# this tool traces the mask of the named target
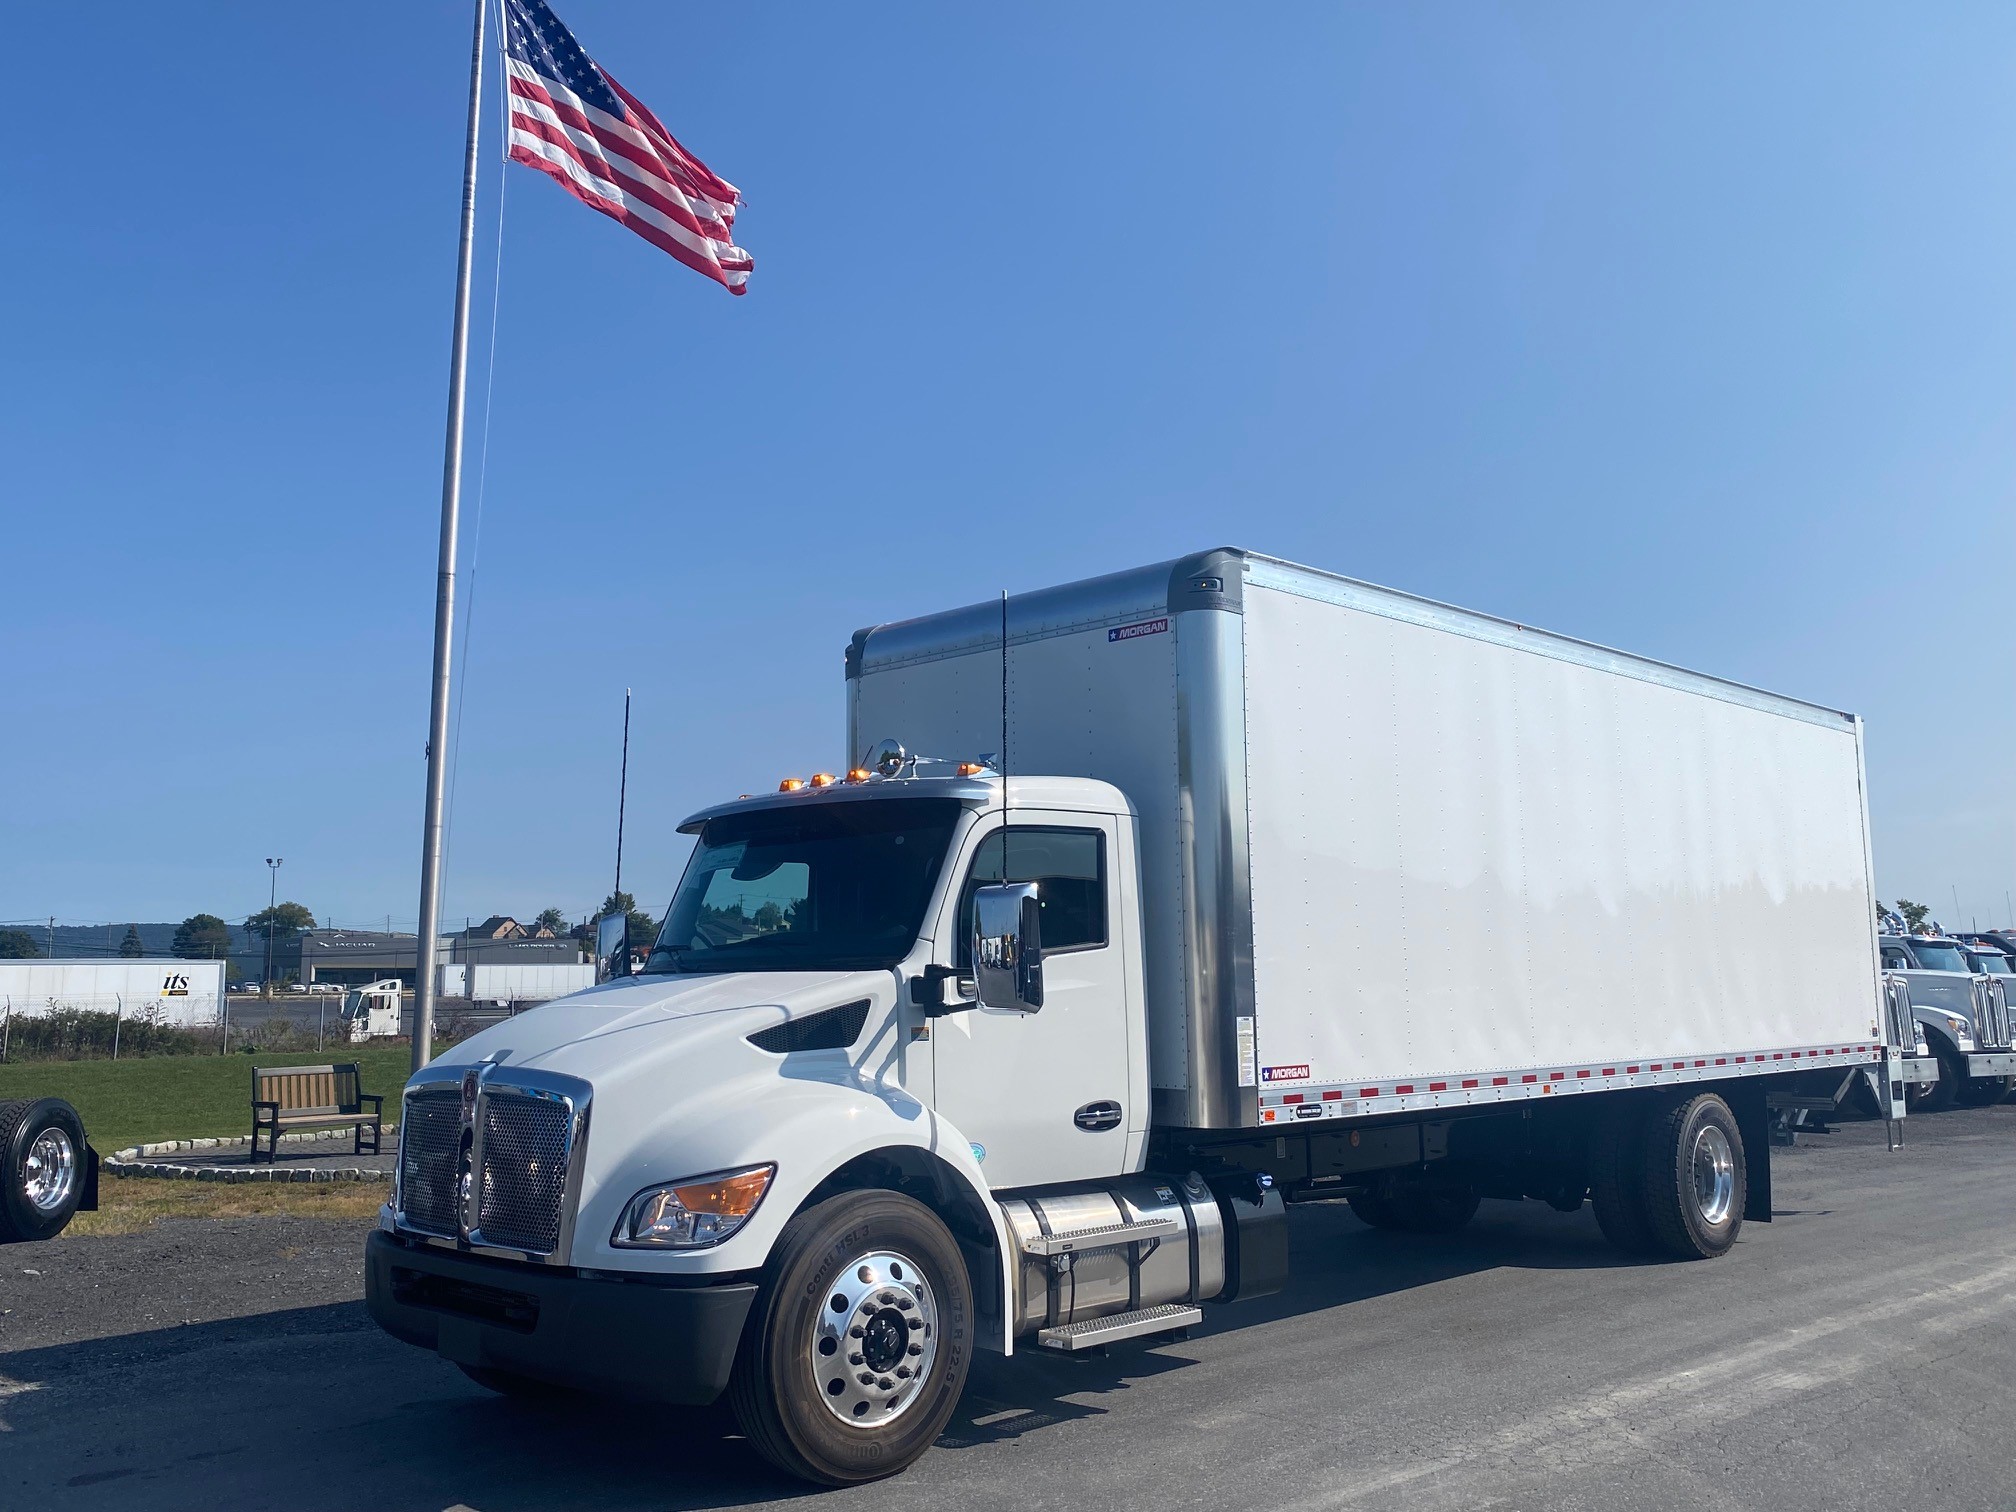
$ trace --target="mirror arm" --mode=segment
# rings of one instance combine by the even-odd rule
[[[944,985],[947,980],[956,978],[959,974],[956,968],[932,962],[923,968],[922,974],[912,979],[910,985],[911,1003],[922,1010],[926,1018],[935,1018],[970,1009],[976,1004],[966,999],[947,1003]]]

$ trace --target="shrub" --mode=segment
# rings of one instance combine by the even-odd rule
[[[122,1019],[117,1013],[58,1007],[40,1016],[13,1015],[5,1033],[6,1058],[11,1061],[40,1060],[72,1060],[110,1058],[116,1042],[119,1055],[189,1055],[215,1048],[215,1033],[160,1024],[140,1015]]]

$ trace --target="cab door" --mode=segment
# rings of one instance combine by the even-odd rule
[[[964,848],[959,888],[948,901],[951,915],[938,940],[939,960],[963,972],[946,997],[970,996],[973,894],[978,887],[997,881],[1038,883],[1044,968],[1044,1006],[1037,1013],[1002,1012],[971,1006],[931,1021],[936,1108],[969,1139],[993,1188],[1024,1187],[1122,1174],[1127,1168],[1129,1128],[1142,1126],[1129,1102],[1130,1065],[1126,953],[1122,947],[1121,894],[1117,885],[1118,823],[1110,816],[1016,810],[1005,834],[999,816],[991,816]]]

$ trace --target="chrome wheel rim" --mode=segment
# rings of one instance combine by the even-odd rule
[[[917,1263],[899,1252],[878,1249],[844,1265],[828,1283],[809,1345],[808,1358],[818,1396],[836,1420],[855,1428],[880,1428],[900,1418],[915,1402],[936,1358],[938,1339],[935,1293]]]
[[[38,1212],[51,1213],[61,1209],[73,1191],[77,1176],[77,1162],[74,1144],[64,1130],[52,1127],[41,1132],[31,1145],[26,1159],[24,1191],[29,1202]]]
[[[1693,1146],[1692,1167],[1697,1206],[1704,1221],[1711,1226],[1723,1224],[1729,1217],[1733,1206],[1735,1162],[1728,1138],[1720,1128],[1708,1124],[1697,1133]]]

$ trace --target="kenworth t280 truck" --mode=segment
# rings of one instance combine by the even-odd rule
[[[756,1450],[794,1475],[834,1485],[889,1475],[924,1453],[952,1414],[975,1350],[1077,1350],[1194,1327],[1209,1307],[1281,1289],[1293,1205],[1341,1197],[1376,1228],[1454,1230],[1487,1198],[1593,1208],[1611,1241],[1645,1256],[1717,1257],[1770,1208],[1766,1094],[1863,1067],[1901,1104],[1878,973],[1858,720],[1845,714],[1243,551],[1223,550],[856,634],[847,652],[847,762],[694,814],[692,855],[644,971],[522,1014],[459,1045],[406,1086],[396,1189],[368,1246],[368,1306],[382,1325],[504,1392],[562,1384],[682,1405],[729,1399]]]

